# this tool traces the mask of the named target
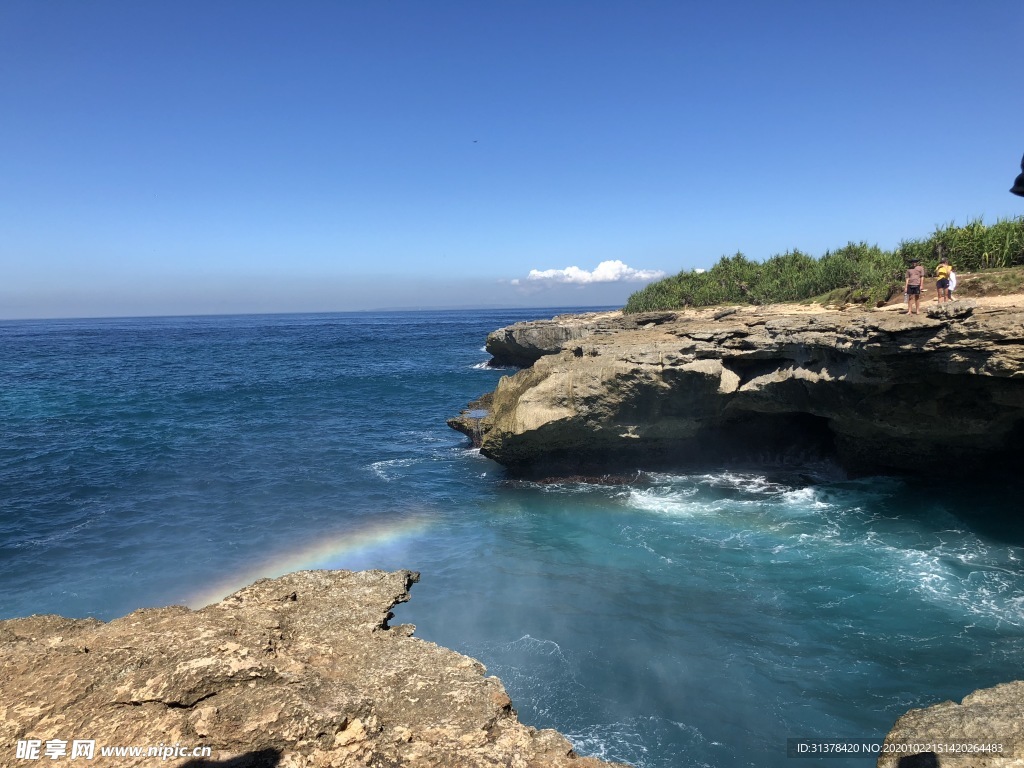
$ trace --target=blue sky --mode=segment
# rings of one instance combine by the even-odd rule
[[[759,260],[795,247],[816,255],[854,240],[892,248],[902,239],[925,236],[940,224],[1020,215],[1024,204],[1008,193],[1024,150],[1024,65],[1020,58],[1024,5],[1020,0],[983,0],[979,3],[860,0],[675,2],[366,0],[359,2],[4,0],[0,10],[0,318],[351,310],[392,307],[617,305],[653,275],[706,266],[737,250]]]

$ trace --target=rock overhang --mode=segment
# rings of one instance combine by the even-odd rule
[[[477,424],[482,452],[520,475],[588,472],[749,459],[754,455],[830,457],[852,473],[892,472],[928,473],[953,460],[964,471],[1005,472],[1019,466],[1013,449],[1024,429],[1024,311],[1020,308],[979,309],[966,301],[919,317],[870,310],[791,312],[752,309],[716,316],[673,313],[648,324],[635,317],[604,315],[588,329],[586,318],[573,318],[571,340],[537,358],[532,366],[500,381],[487,413]],[[507,337],[529,330],[525,323],[504,330]]]

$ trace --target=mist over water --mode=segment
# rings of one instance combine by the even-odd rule
[[[886,477],[847,481],[826,466],[771,473],[752,467],[642,476],[633,486],[545,485],[506,480],[503,469],[474,453],[443,421],[507,373],[482,368],[481,342],[493,328],[543,313],[504,311],[148,319],[0,323],[0,617],[50,613],[111,619],[140,606],[185,603],[198,607],[258,577],[307,567],[411,568],[423,574],[394,621],[417,624],[417,635],[476,657],[503,680],[524,723],[562,730],[581,752],[643,766],[787,765],[786,738],[881,738],[902,712],[1024,675],[1024,531],[1014,488],[973,487],[965,478],[914,483]],[[863,760],[829,760],[830,765],[866,765]]]

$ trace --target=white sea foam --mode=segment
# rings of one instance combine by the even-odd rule
[[[13,548],[26,548],[43,547],[75,536],[78,532],[91,525],[96,519],[104,514],[104,512],[99,513],[91,516],[82,522],[47,536],[31,539],[13,544]]]
[[[420,430],[403,430],[398,433],[400,437],[412,437],[417,444],[422,443],[433,443],[444,442],[445,438],[439,437],[434,431]]]
[[[812,487],[807,487],[803,488],[791,490],[782,492],[781,496],[784,503],[789,506],[798,507],[809,510],[821,510],[830,508],[831,505],[820,500],[818,490]]]
[[[374,462],[369,465],[369,469],[381,479],[386,482],[390,482],[402,476],[398,470],[402,468],[411,466],[419,462],[420,458],[401,458]]]
[[[506,642],[484,643],[476,651],[478,655],[492,656],[497,655],[505,656],[518,655],[523,655],[535,658],[545,657],[551,659],[555,659],[560,669],[559,673],[572,678],[570,660],[563,651],[561,646],[556,641],[540,638],[535,638],[529,634],[525,634],[514,640]]]
[[[769,481],[765,476],[725,471],[697,476],[692,479],[700,483],[714,487],[732,488],[749,494],[778,494],[791,490],[789,486]]]
[[[843,526],[835,520],[824,518],[815,522],[813,531],[809,533],[803,532],[796,534],[795,539],[805,546],[812,547],[824,544],[833,547],[855,547],[860,545],[856,540],[846,536]]]
[[[574,695],[583,693],[587,689],[577,679],[576,666],[557,642],[525,634],[517,639],[507,642],[486,642],[474,647],[463,649],[472,656],[480,658],[501,659],[499,663],[489,662],[492,673],[498,675],[509,689],[519,691],[518,695],[532,707],[538,716],[550,717],[553,712],[561,711],[564,717],[565,701],[574,701]]]
[[[577,728],[568,727],[563,731],[578,753],[611,761],[627,761],[632,764],[642,766],[646,764],[646,757],[652,753],[657,754],[665,747],[667,742],[676,743],[681,741],[693,749],[720,746],[713,742],[709,742],[697,727],[655,716],[637,716],[615,722],[596,723]],[[687,765],[710,767],[710,763],[688,761]]]
[[[658,514],[683,517],[711,514],[721,511],[721,506],[716,503],[706,503],[697,501],[693,498],[699,491],[695,488],[672,489],[660,488],[650,488],[646,489],[630,489],[627,498],[627,503],[633,508]]]
[[[608,497],[621,497],[628,496],[628,491],[624,490],[627,486],[605,484],[598,482],[590,482],[578,480],[565,480],[557,482],[541,482],[519,479],[506,481],[512,486],[533,489],[543,493],[564,494],[579,496],[590,494]]]
[[[540,638],[535,638],[528,634],[525,634],[518,639],[500,646],[505,650],[515,650],[521,652],[525,650],[531,653],[549,656],[556,656],[564,661],[566,660],[561,647],[557,642]]]
[[[658,558],[663,562],[670,565],[674,563],[672,558],[665,556],[660,553],[649,544],[647,538],[650,532],[643,529],[635,529],[632,525],[628,525],[621,528],[621,533],[623,540],[628,541]]]
[[[968,539],[953,550],[943,543],[927,550],[881,546],[878,551],[885,561],[893,564],[892,574],[897,584],[913,591],[929,602],[946,607],[959,614],[966,613],[980,620],[1024,628],[1024,593],[1016,585],[1018,574],[992,562],[993,558],[986,545],[979,540]]]

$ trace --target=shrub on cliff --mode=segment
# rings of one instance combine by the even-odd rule
[[[908,258],[919,257],[926,266],[934,266],[943,257],[947,257],[958,270],[972,272],[990,268],[1001,268],[1024,265],[1024,216],[1011,219],[1002,219],[990,226],[985,226],[979,217],[960,228],[951,223],[935,231],[928,239],[902,242],[898,250]]]
[[[911,258],[918,257],[930,272],[944,255],[962,272],[1024,264],[1024,217],[996,221],[991,227],[977,219],[960,228],[952,224],[937,229],[928,239],[903,241],[895,251],[888,251],[863,243],[850,243],[817,259],[797,250],[774,256],[761,263],[747,259],[742,253],[722,258],[708,271],[684,271],[647,286],[630,296],[624,309],[633,312],[708,306],[729,303],[763,304],[798,301],[841,293],[844,300],[871,302],[886,300],[902,289],[904,271]]]

